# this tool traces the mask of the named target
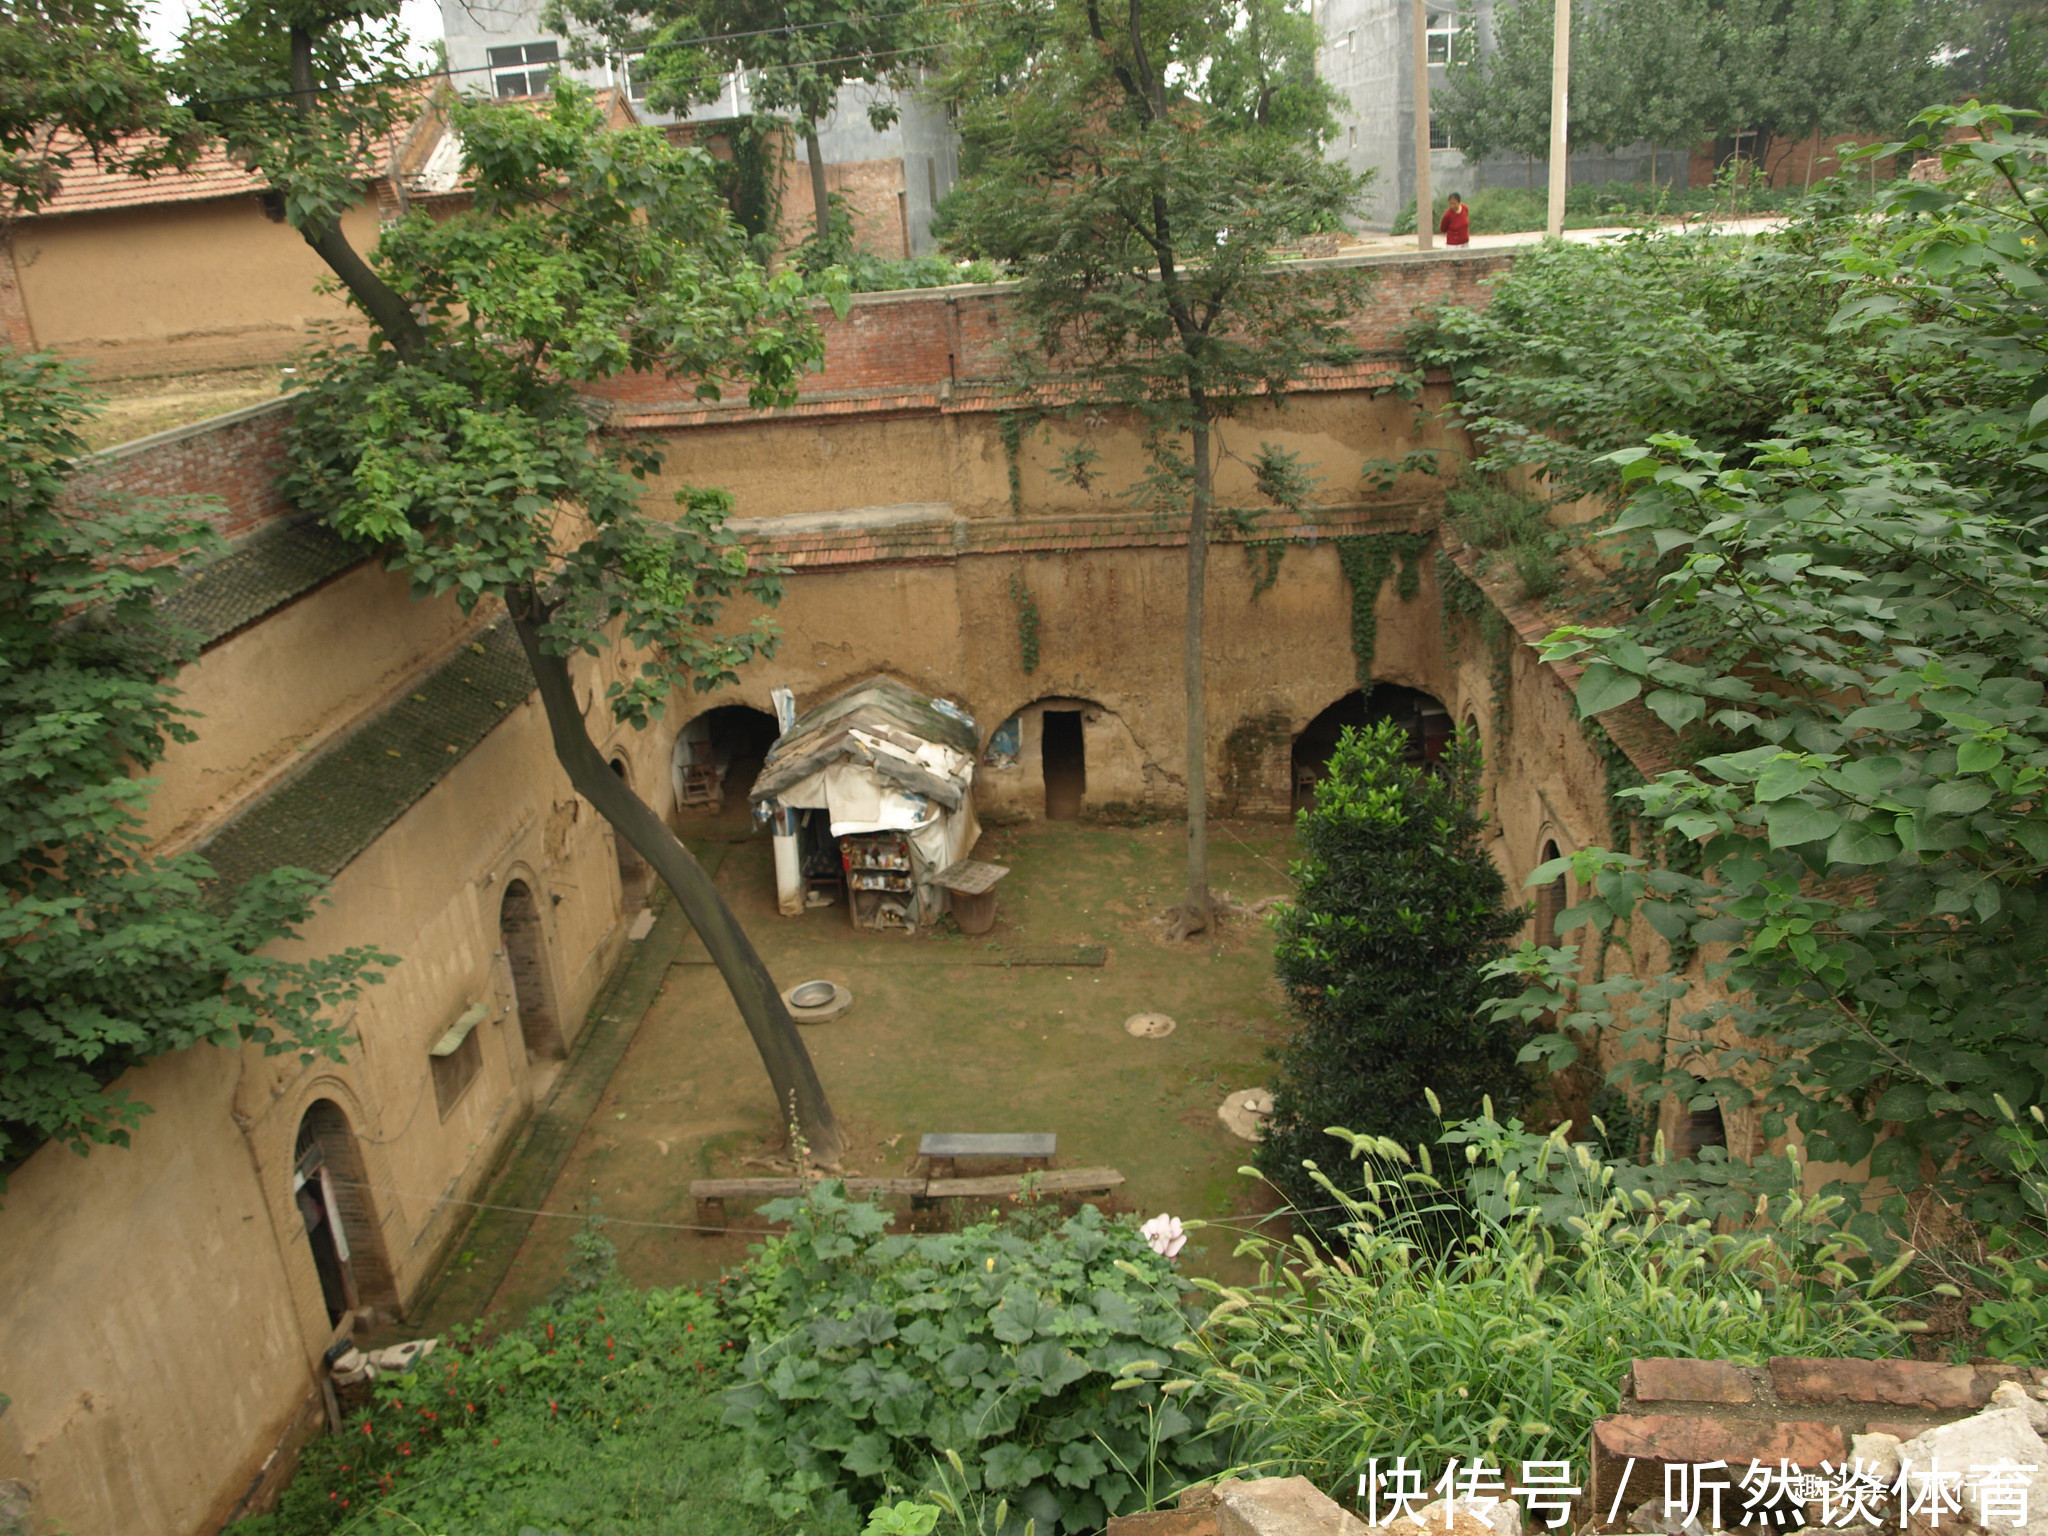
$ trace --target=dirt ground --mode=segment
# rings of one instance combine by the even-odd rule
[[[1243,1223],[1272,1207],[1264,1187],[1237,1173],[1251,1149],[1224,1129],[1215,1112],[1228,1093],[1266,1081],[1265,1048],[1284,1032],[1266,923],[1242,916],[1197,943],[1168,944],[1156,920],[1184,878],[1184,830],[1177,824],[1114,828],[1055,822],[985,832],[974,856],[1007,865],[994,932],[969,939],[950,928],[920,936],[856,934],[840,905],[786,920],[775,913],[769,839],[707,820],[693,841],[782,984],[825,978],[852,988],[852,1011],[804,1033],[849,1140],[848,1173],[891,1177],[912,1172],[923,1132],[1056,1131],[1059,1167],[1111,1165],[1128,1176],[1115,1208]],[[741,1259],[764,1225],[746,1204],[732,1204],[724,1236],[693,1231],[692,1178],[772,1173],[786,1141],[757,1056],[714,967],[671,911],[644,945],[669,945],[665,974],[544,1201],[496,1287],[489,1311],[517,1316],[560,1281],[581,1216],[600,1209],[626,1275],[644,1285],[707,1279]],[[1295,834],[1289,825],[1223,823],[1213,829],[1213,887],[1247,904],[1286,893]],[[1180,1261],[1185,1271],[1235,1275],[1233,1229],[1197,1232]],[[1178,1028],[1164,1038],[1133,1038],[1123,1021],[1141,1011],[1170,1014]],[[443,1309],[463,1293],[480,1302],[496,1275],[444,1289]],[[473,1245],[457,1251],[454,1267],[505,1265]]]
[[[294,386],[293,379],[274,365],[254,368],[187,373],[146,378],[92,381],[91,389],[104,398],[97,415],[83,433],[92,449],[104,449],[272,399]]]

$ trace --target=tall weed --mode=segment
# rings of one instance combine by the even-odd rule
[[[1199,1282],[1217,1301],[1201,1333],[1208,1390],[1223,1404],[1211,1425],[1237,1430],[1245,1465],[1338,1485],[1375,1457],[1435,1463],[1481,1456],[1496,1465],[1577,1458],[1596,1419],[1616,1409],[1621,1379],[1633,1357],[1678,1356],[1755,1363],[1775,1354],[1833,1356],[1894,1354],[1901,1332],[1874,1300],[1911,1254],[1869,1277],[1862,1247],[1830,1223],[1831,1202],[1794,1197],[1759,1203],[1757,1230],[1717,1234],[1690,1198],[1619,1187],[1615,1168],[1557,1131],[1546,1139],[1488,1115],[1446,1131],[1470,1163],[1453,1202],[1423,1149],[1415,1158],[1393,1141],[1335,1131],[1368,1172],[1362,1197],[1319,1172],[1318,1181],[1349,1217],[1336,1252],[1255,1236],[1237,1250],[1260,1259],[1260,1281],[1248,1287]]]

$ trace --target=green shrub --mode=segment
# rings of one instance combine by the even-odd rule
[[[486,1346],[443,1345],[406,1375],[377,1381],[371,1404],[349,1412],[343,1431],[310,1444],[276,1512],[235,1525],[236,1536],[308,1536],[398,1530],[434,1536],[514,1536],[523,1529],[618,1536],[729,1536],[738,1483],[739,1437],[720,1426],[715,1388],[730,1379],[730,1361],[712,1303],[691,1289],[634,1291],[612,1282],[535,1313],[528,1323]]]
[[[1546,507],[1541,502],[1490,483],[1454,487],[1445,496],[1446,518],[1459,537],[1478,552],[1482,569],[1489,570],[1503,562],[1514,572],[1522,597],[1539,602],[1553,595],[1563,583],[1563,568],[1559,550],[1566,536],[1551,524]]]
[[[1318,1200],[1338,1202],[1349,1221],[1338,1257],[1260,1237],[1239,1247],[1261,1259],[1261,1282],[1244,1288],[1198,1281],[1219,1303],[1201,1332],[1220,1425],[1237,1427],[1248,1464],[1337,1487],[1371,1459],[1404,1455],[1432,1470],[1447,1458],[1482,1458],[1513,1476],[1522,1461],[1577,1459],[1595,1419],[1618,1408],[1620,1380],[1634,1356],[1675,1356],[1759,1363],[1771,1355],[1891,1355],[1901,1330],[1872,1304],[1892,1273],[1857,1279],[1863,1250],[1829,1223],[1834,1203],[1790,1197],[1765,1204],[1771,1231],[1718,1236],[1688,1199],[1620,1188],[1614,1168],[1565,1140],[1566,1128],[1545,1139],[1489,1116],[1443,1131],[1465,1159],[1462,1200],[1451,1200],[1425,1149],[1417,1160],[1392,1141],[1346,1134],[1363,1176],[1325,1179]],[[1434,1241],[1452,1223],[1467,1233],[1445,1249]]]
[[[1790,189],[1708,187],[1678,188],[1659,183],[1602,183],[1571,186],[1566,193],[1565,222],[1566,229],[1599,228],[1655,219],[1737,217],[1785,211],[1797,205],[1806,194]],[[1541,185],[1532,188],[1502,187],[1483,188],[1467,194],[1471,233],[1484,234],[1542,231],[1548,224],[1548,190]],[[1397,236],[1415,233],[1415,206],[1412,199],[1404,205],[1390,232]],[[1448,201],[1440,195],[1433,202],[1439,221]]]
[[[1002,1513],[987,1523],[1018,1532],[1031,1521],[1039,1534],[1099,1530],[1108,1515],[1146,1506],[1218,1464],[1214,1441],[1196,1424],[1198,1385],[1170,1368],[1191,1330],[1170,1268],[1132,1227],[1110,1222],[1091,1207],[1050,1231],[1035,1213],[1010,1224],[979,1224],[956,1234],[884,1236],[887,1212],[847,1201],[836,1184],[825,1184],[798,1201],[774,1202],[761,1214],[790,1228],[759,1246],[731,1289],[731,1303],[750,1337],[738,1385],[725,1393],[726,1419],[746,1436],[745,1499],[780,1516],[839,1524],[902,1493],[950,1483],[949,1497],[982,1495]]]
[[[1422,1107],[1425,1090],[1433,1090],[1456,1116],[1474,1114],[1488,1096],[1510,1109],[1524,1097],[1527,1079],[1516,1063],[1520,1030],[1480,1022],[1479,1009],[1496,991],[1481,969],[1502,954],[1524,918],[1505,906],[1506,883],[1480,843],[1483,822],[1476,808],[1477,745],[1461,732],[1434,770],[1404,761],[1412,742],[1400,725],[1383,722],[1343,736],[1311,808],[1298,817],[1305,857],[1293,868],[1299,895],[1277,918],[1276,970],[1299,1028],[1279,1052],[1274,1106],[1255,1157],[1259,1170],[1304,1209],[1320,1205],[1315,1178],[1302,1166],[1335,1148],[1324,1128],[1352,1124],[1411,1143],[1436,1134],[1436,1120]]]

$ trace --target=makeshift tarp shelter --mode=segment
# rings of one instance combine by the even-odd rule
[[[979,834],[970,793],[980,737],[972,717],[951,702],[927,697],[890,678],[877,676],[800,715],[772,745],[750,796],[758,816],[810,812],[823,817],[839,846],[851,913],[857,927],[910,929],[933,921],[946,909],[948,896],[933,877],[968,854]]]

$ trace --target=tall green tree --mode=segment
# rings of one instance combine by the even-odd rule
[[[1405,761],[1412,743],[1404,727],[1384,721],[1342,737],[1312,807],[1298,816],[1305,855],[1293,870],[1299,894],[1277,917],[1276,969],[1297,1027],[1280,1052],[1272,1107],[1255,1163],[1303,1211],[1325,1207],[1328,1198],[1302,1164],[1314,1161],[1341,1185],[1330,1128],[1387,1137],[1405,1147],[1435,1143],[1444,1123],[1477,1116],[1490,1096],[1496,1114],[1511,1116],[1525,1095],[1526,1077],[1515,1061],[1523,1037],[1518,1025],[1491,1022],[1486,1008],[1504,989],[1485,974],[1523,923],[1523,912],[1505,907],[1506,884],[1482,846],[1483,819],[1477,809],[1477,744],[1462,732],[1433,769]]]
[[[1925,100],[1937,95],[1969,29],[1950,0],[1581,0],[1574,8],[1569,133],[1573,144],[1594,143],[1613,149],[1645,141],[1685,150],[1703,138],[1751,135],[1744,153],[1762,163],[1773,143],[1831,132],[1897,132]],[[1494,47],[1471,52],[1449,72],[1441,108],[1453,140],[1476,157],[1503,150],[1541,157],[1547,153],[1553,8],[1546,0],[1517,0],[1496,10]]]
[[[165,95],[158,65],[142,42],[140,6],[116,0],[16,0],[0,16],[0,224],[15,213],[32,213],[52,196],[64,173],[86,159],[113,169],[144,173],[183,161],[192,147],[190,116]]]
[[[813,198],[816,237],[823,246],[831,235],[831,209],[818,130],[849,84],[884,87],[869,103],[867,117],[878,133],[896,121],[900,110],[894,93],[914,87],[942,33],[942,14],[929,0],[653,0],[557,0],[553,25],[593,29],[616,51],[641,54],[633,66],[649,82],[648,102],[656,109],[682,111],[717,98],[731,72],[744,72],[756,110],[795,121],[804,142]]]
[[[563,80],[546,112],[465,102],[451,106],[474,196],[471,210],[441,221],[416,211],[385,231],[372,257],[352,250],[339,224],[368,153],[409,104],[394,2],[259,4],[203,15],[187,34],[175,66],[182,91],[236,155],[281,193],[287,215],[373,325],[368,347],[327,353],[293,431],[291,493],[352,537],[382,546],[420,594],[450,594],[466,608],[502,601],[528,657],[561,764],[573,785],[666,882],[718,965],[767,1068],[782,1114],[793,1117],[819,1161],[836,1163],[844,1142],[808,1054],[768,970],[707,874],[661,819],[606,767],[572,687],[568,658],[623,642],[639,648],[640,673],[606,690],[614,719],[643,727],[678,688],[713,690],[773,640],[765,622],[737,632],[718,628],[723,601],[739,591],[772,602],[779,589],[722,527],[728,499],[712,489],[683,492],[675,518],[654,521],[640,511],[640,481],[662,462],[653,445],[607,434],[583,387],[634,370],[686,378],[703,399],[737,387],[759,406],[786,401],[823,346],[796,277],[769,278],[752,259],[720,199],[704,153],[670,145],[657,129],[608,132],[588,96]]]
[[[1008,0],[980,12],[946,87],[962,128],[966,176],[948,201],[949,239],[965,252],[1008,260],[1022,281],[1015,303],[1017,384],[1034,395],[1127,412],[1142,424],[1153,467],[1137,498],[1188,520],[1184,681],[1187,713],[1188,885],[1177,923],[1190,934],[1208,926],[1206,727],[1203,656],[1206,555],[1212,531],[1220,423],[1257,405],[1280,403],[1308,370],[1357,355],[1344,326],[1362,288],[1355,272],[1287,270],[1278,261],[1285,242],[1336,224],[1356,207],[1363,181],[1322,158],[1319,145],[1333,127],[1328,93],[1313,77],[1314,24],[1283,0],[1135,0],[1112,14],[1090,0]],[[1254,463],[1263,488],[1285,499],[1295,479],[1286,456],[1262,451]],[[1069,462],[1086,477],[1086,457]]]
[[[117,1077],[155,1057],[202,1044],[260,1043],[266,1051],[339,1057],[346,1038],[329,1014],[391,961],[367,949],[296,961],[263,955],[308,919],[323,882],[306,871],[278,870],[216,900],[207,891],[213,872],[202,858],[153,856],[142,828],[155,767],[170,743],[194,740],[171,679],[198,651],[192,636],[168,621],[155,599],[180,579],[176,562],[217,548],[220,539],[192,508],[145,502],[67,503],[72,475],[86,450],[76,428],[89,414],[88,397],[56,359],[0,349],[0,806],[0,1175],[45,1142],[124,1145],[146,1106],[115,1085]]]
[[[1841,218],[1816,209],[1762,247],[1653,240],[1594,256],[1609,278],[1597,289],[1536,267],[1484,344],[1480,317],[1461,320],[1460,392],[1485,413],[1475,425],[1507,462],[1550,462],[1536,443],[1557,402],[1607,372],[1617,388],[1579,420],[1578,469],[1619,506],[1611,546],[1635,549],[1641,610],[1623,623],[1559,631],[1546,653],[1584,665],[1577,702],[1588,719],[1636,701],[1671,729],[1676,766],[1618,797],[1639,825],[1631,844],[1572,856],[1588,898],[1558,921],[1579,945],[1521,952],[1509,966],[1529,987],[1507,1006],[1518,1017],[1557,1021],[1531,1050],[1562,1065],[1601,1030],[1641,1045],[1625,1075],[1650,1095],[1757,1112],[1766,1136],[1798,1132],[1810,1157],[1871,1166],[1904,1216],[1903,1194],[1930,1188],[1976,1219],[2006,1223],[2039,1210],[2039,1162],[2006,1114],[2048,1101],[2048,1059],[2040,1027],[2048,968],[2048,724],[2040,673],[2048,638],[2042,522],[2048,515],[2048,142],[1996,108],[1930,110],[1923,134],[1884,151],[1940,151],[1945,180],[1896,184],[1872,211]],[[1697,970],[1613,945],[1638,918],[1673,943],[1676,959],[1707,945],[1706,995]],[[1691,379],[1643,365],[1644,345],[1686,338],[1702,369]],[[1622,306],[1610,296],[1639,283],[1663,284],[1664,301]],[[1772,282],[1783,303],[1738,301],[1751,276]],[[1599,979],[1577,972],[1586,946],[1606,951]]]

